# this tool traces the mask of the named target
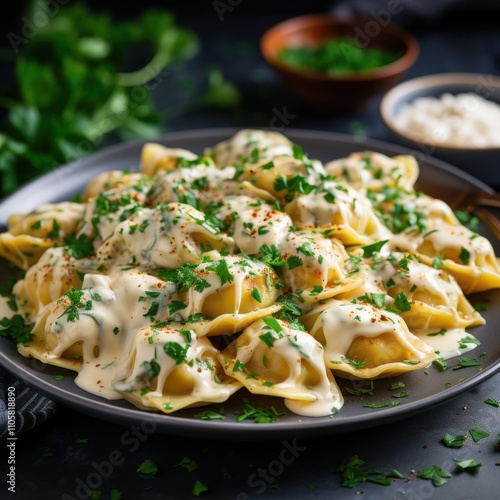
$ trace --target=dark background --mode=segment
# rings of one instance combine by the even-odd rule
[[[147,435],[134,450],[122,442],[123,435],[130,429],[83,415],[60,405],[57,413],[45,425],[18,437],[18,498],[64,498],[63,493],[79,498],[86,498],[85,490],[78,490],[78,480],[87,481],[97,464],[109,461],[111,452],[118,450],[125,458],[97,488],[109,499],[113,488],[121,489],[125,499],[194,498],[190,491],[198,478],[209,486],[208,498],[358,498],[369,499],[392,498],[416,500],[449,498],[466,500],[498,497],[500,453],[495,448],[495,434],[499,432],[500,410],[482,403],[489,396],[500,400],[499,375],[488,382],[450,402],[409,419],[375,428],[341,435],[297,441],[300,449],[295,460],[284,468],[282,473],[258,484],[250,479],[279,458],[285,446],[282,440],[259,442],[220,441],[161,435]],[[170,110],[165,116],[164,131],[230,126],[268,127],[276,109],[293,114],[288,127],[363,134],[371,138],[391,140],[378,112],[380,96],[372,101],[366,109],[349,115],[315,114],[285,90],[259,54],[258,41],[265,30],[275,23],[297,15],[329,10],[334,2],[280,2],[244,0],[220,20],[212,1],[134,2],[130,4],[94,1],[86,2],[97,10],[112,11],[116,19],[133,17],[139,10],[156,6],[174,11],[179,24],[196,32],[201,41],[200,54],[158,88],[154,100],[159,111]],[[500,17],[497,2],[461,2],[459,10],[448,10],[430,19],[400,19],[419,40],[421,53],[417,63],[404,78],[442,72],[461,72],[500,73]],[[341,461],[358,453],[369,467],[386,471],[398,468],[410,481],[395,481],[389,488],[366,482],[353,489],[340,488],[340,476],[331,472]],[[191,109],[188,105],[206,89],[209,68],[217,68],[239,87],[242,98],[240,106],[231,110]],[[485,464],[478,474],[458,473],[442,488],[434,488],[429,481],[415,479],[412,470],[433,464],[452,470],[454,457],[474,458]],[[7,32],[21,32],[24,2],[10,2],[2,7],[0,46],[8,49]],[[465,447],[458,452],[442,446],[441,439],[446,432],[457,434],[472,427],[489,429],[491,437],[474,444],[469,436]],[[160,466],[157,478],[142,479],[135,470],[148,457]],[[177,465],[185,457],[196,460],[200,469],[191,473]],[[1,68],[3,82],[12,78],[11,65],[3,61]],[[179,82],[190,83],[191,92],[179,92]],[[2,477],[6,461],[2,452],[0,462]],[[188,111],[179,113],[179,104],[188,106]]]

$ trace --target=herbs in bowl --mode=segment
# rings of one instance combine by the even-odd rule
[[[318,46],[313,47],[304,45],[284,47],[279,53],[278,57],[285,64],[293,68],[326,73],[333,75],[340,75],[355,72],[363,72],[373,70],[392,63],[401,57],[401,52],[385,49],[381,47],[364,47],[356,42],[355,38],[346,36],[335,39],[330,39]]]
[[[318,14],[293,18],[277,24],[264,33],[260,45],[262,55],[278,74],[283,84],[294,94],[308,105],[321,112],[340,111],[353,111],[363,107],[374,97],[380,94],[396,83],[416,61],[419,52],[418,44],[412,35],[392,23],[386,26],[380,26],[375,34],[370,28],[370,20],[362,18],[338,18],[329,14]]]

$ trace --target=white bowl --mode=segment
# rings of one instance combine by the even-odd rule
[[[412,148],[412,152],[418,160],[422,160],[427,156],[433,156],[449,162],[495,188],[500,188],[500,146],[481,147],[468,145],[467,143],[439,142],[435,139],[426,137],[412,130],[407,130],[400,126],[396,118],[402,109],[416,99],[422,97],[440,97],[446,93],[455,95],[463,93],[474,93],[490,101],[500,104],[500,78],[485,74],[457,73],[442,73],[408,80],[394,87],[385,94],[381,102],[380,109],[381,117],[393,136],[394,140]]]

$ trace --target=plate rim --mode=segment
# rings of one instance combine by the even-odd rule
[[[128,425],[146,421],[153,423],[157,431],[168,434],[177,433],[184,435],[218,439],[265,439],[298,435],[308,437],[330,433],[345,432],[391,422],[434,408],[472,389],[500,372],[500,358],[484,370],[464,381],[444,391],[395,407],[380,409],[373,413],[350,416],[344,420],[321,420],[307,419],[290,422],[281,422],[257,425],[253,422],[209,421],[150,412],[135,407],[129,402],[130,407],[113,406],[108,400],[84,391],[71,381],[77,392],[73,392],[40,378],[16,361],[16,357],[11,358],[0,349],[0,365],[24,383],[57,402],[85,414],[116,423]],[[147,142],[167,143],[178,140],[200,139],[218,137],[223,140],[244,129],[267,130],[259,127],[216,127],[168,132],[152,139],[142,139],[115,144],[38,177],[21,187],[8,197],[0,201],[0,211],[13,200],[45,181],[67,174],[87,164],[103,163],[109,157],[124,151],[137,149]],[[282,133],[293,141],[310,140],[341,142],[350,146],[358,145],[367,149],[392,151],[397,154],[409,153],[409,148],[388,142],[367,138],[359,139],[352,135],[320,130],[290,128]],[[431,168],[437,168],[469,184],[492,192],[491,188],[471,175],[445,162],[428,155],[425,159]],[[17,356],[21,356],[10,340],[1,337],[0,347],[9,341]],[[207,143],[207,148],[215,143]],[[67,372],[76,376],[75,372]]]

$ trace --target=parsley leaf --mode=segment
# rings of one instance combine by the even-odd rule
[[[0,337],[8,337],[17,343],[21,343],[23,344],[28,342],[32,339],[33,335],[31,328],[26,325],[24,317],[17,314],[9,318],[4,318],[0,320]]]
[[[437,487],[443,486],[447,481],[447,479],[453,476],[447,471],[437,466],[433,465],[428,467],[424,468],[417,472],[418,477],[423,479],[427,479],[431,480],[434,486]]]

